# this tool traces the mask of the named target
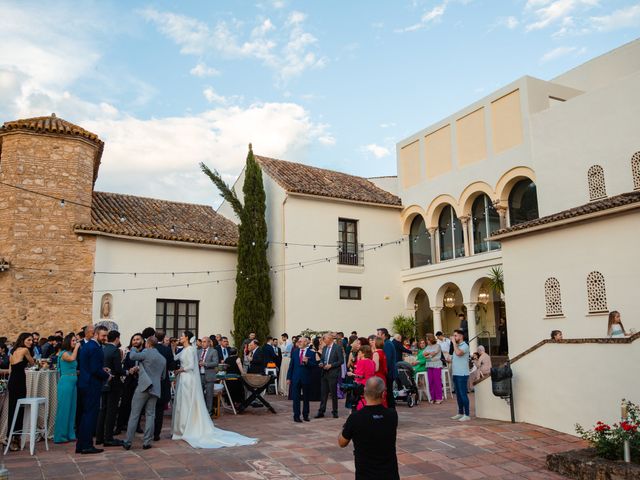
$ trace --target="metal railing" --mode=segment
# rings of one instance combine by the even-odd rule
[[[348,247],[353,247],[353,243],[349,245],[343,242],[339,241],[337,242],[338,254],[338,263],[342,265],[360,266],[364,266],[364,244],[357,244],[355,252],[349,252]]]

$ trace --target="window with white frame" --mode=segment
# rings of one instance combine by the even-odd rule
[[[546,315],[547,317],[563,315],[560,284],[556,278],[550,277],[545,281],[544,288],[545,299]]]
[[[592,271],[587,277],[587,291],[588,309],[589,313],[602,313],[608,311],[605,278],[599,271]]]
[[[632,174],[633,180],[634,189],[640,189],[640,151],[633,154],[631,161]]]
[[[588,182],[589,196],[591,201],[601,199],[607,197],[606,190],[604,171],[600,165],[592,165],[588,170]]]

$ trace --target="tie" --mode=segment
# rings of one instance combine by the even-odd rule
[[[227,356],[227,352],[226,348],[223,348],[223,360],[226,360]]]
[[[301,365],[302,364],[304,355],[304,350],[301,349],[300,351],[300,355],[299,359]]]
[[[206,355],[207,349],[204,349],[201,357],[201,361],[204,361]]]

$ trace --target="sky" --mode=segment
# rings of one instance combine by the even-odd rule
[[[0,122],[54,113],[98,134],[106,143],[96,189],[218,206],[221,196],[197,166],[202,160],[232,183],[244,165],[249,142],[255,153],[369,177],[396,174],[395,143],[526,74],[546,80],[640,36],[640,0],[337,0],[315,1],[272,0],[234,1],[227,0],[51,2],[0,1]]]

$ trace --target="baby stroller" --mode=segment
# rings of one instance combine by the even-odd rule
[[[409,363],[402,361],[397,362],[398,375],[394,387],[394,396],[396,402],[403,401],[407,402],[408,407],[412,407],[419,403],[418,389],[415,380],[415,374],[413,368]]]

